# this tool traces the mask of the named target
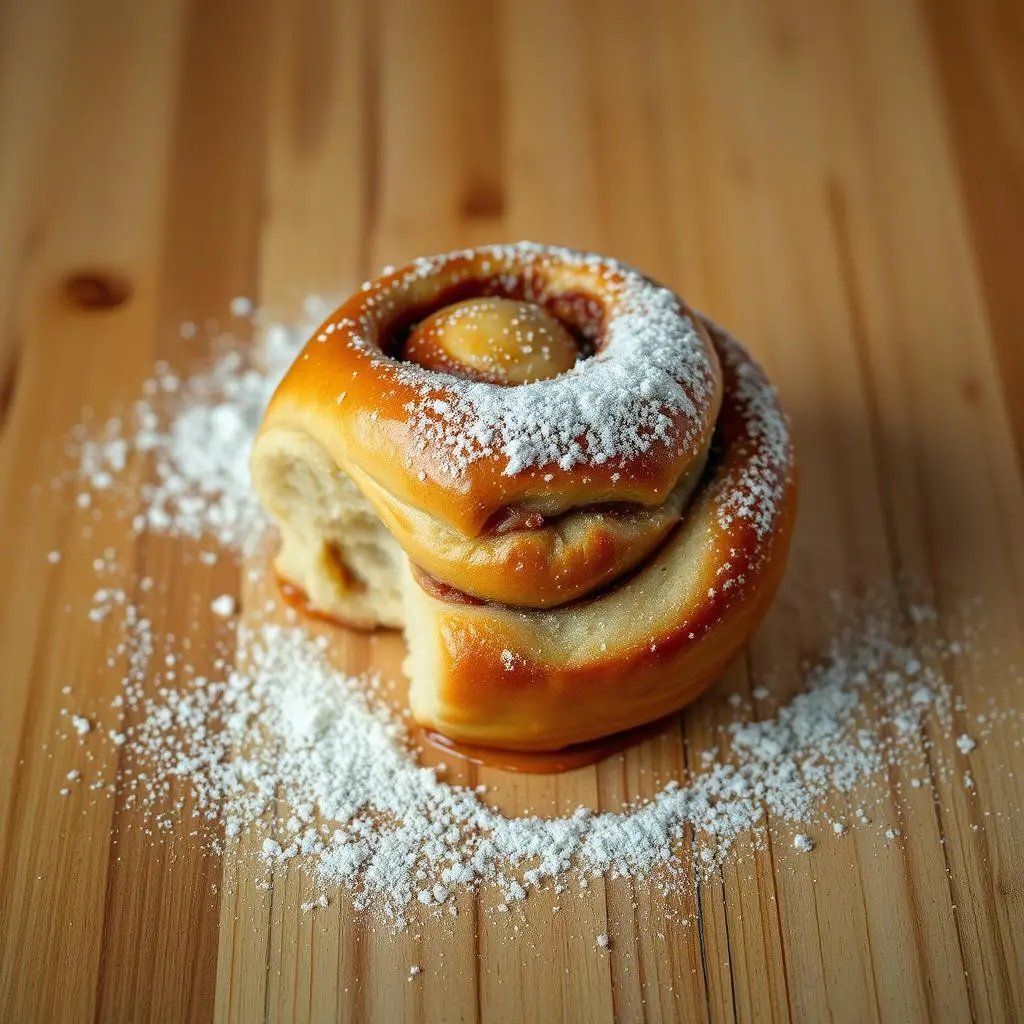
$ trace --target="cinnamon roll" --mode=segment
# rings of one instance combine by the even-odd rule
[[[627,266],[595,255],[521,242],[420,259],[366,284],[315,332],[277,389],[253,448],[253,485],[282,532],[276,570],[318,612],[357,626],[405,628],[411,711],[418,722],[457,741],[523,751],[554,750],[648,722],[682,706],[712,682],[743,645],[764,614],[782,575],[795,508],[794,454],[774,390],[740,343],[688,308],[678,296]]]

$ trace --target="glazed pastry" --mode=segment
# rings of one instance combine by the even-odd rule
[[[524,243],[427,257],[366,284],[319,328],[285,376],[268,409],[252,455],[256,493],[281,527],[282,545],[275,565],[282,581],[303,592],[311,609],[355,626],[405,628],[411,711],[420,724],[461,742],[522,751],[556,750],[648,722],[683,706],[714,680],[745,643],[775,593],[784,565],[795,510],[794,453],[772,388],[740,343],[687,308],[677,296],[627,267],[602,257]]]

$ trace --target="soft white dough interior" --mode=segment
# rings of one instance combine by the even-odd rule
[[[258,494],[279,525],[282,543],[275,564],[280,576],[304,590],[312,609],[367,628],[379,625],[401,628],[405,621],[402,579],[408,574],[407,557],[350,477],[338,468],[321,446],[306,435],[292,430],[272,430],[260,438],[253,466],[253,481]]]
[[[404,629],[407,653],[403,663],[403,670],[409,683],[408,698],[410,708],[415,718],[421,721],[436,721],[440,716],[441,707],[438,683],[443,677],[441,658],[442,647],[438,640],[436,615],[431,614],[430,598],[413,577],[407,563],[401,579],[405,597],[406,623]]]

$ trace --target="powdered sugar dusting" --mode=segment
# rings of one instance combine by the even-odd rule
[[[898,764],[916,789],[958,782],[973,795],[975,783],[964,762],[992,731],[997,712],[970,721],[946,681],[942,663],[970,658],[970,636],[923,640],[898,627],[897,604],[879,598],[846,605],[833,643],[794,674],[759,673],[751,692],[760,716],[743,696],[722,702],[716,742],[675,779],[662,780],[651,798],[611,812],[582,807],[564,817],[504,816],[486,801],[487,794],[450,784],[443,771],[419,765],[402,717],[391,705],[385,680],[351,677],[330,663],[330,643],[274,604],[246,609],[240,625],[230,594],[197,608],[204,635],[214,626],[221,646],[210,667],[195,667],[190,638],[157,631],[146,604],[165,599],[164,584],[146,575],[131,580],[110,549],[93,563],[99,577],[123,574],[122,584],[102,583],[85,612],[113,643],[107,667],[123,672],[122,688],[105,707],[78,701],[67,686],[62,733],[86,749],[85,764],[58,781],[109,794],[144,813],[155,836],[189,835],[212,849],[300,870],[320,892],[302,906],[311,912],[345,889],[357,907],[376,908],[400,926],[415,913],[448,913],[461,890],[497,886],[506,911],[541,887],[561,888],[574,875],[583,894],[592,874],[623,875],[681,889],[693,884],[694,871],[713,870],[746,835],[756,848],[768,845],[768,826],[792,830],[781,855],[817,857],[816,848],[852,830],[876,828],[880,838],[901,833],[883,814],[891,792],[885,773]],[[251,359],[231,348],[196,376],[159,368],[131,414],[108,422],[98,438],[77,437],[82,494],[101,507],[104,494],[129,491],[132,458],[153,456],[157,482],[141,492],[140,530],[243,543],[263,526],[244,469],[262,404],[298,346],[305,328],[268,328],[264,350]],[[741,375],[739,387],[751,386],[748,408],[761,410],[761,442],[770,460],[784,442],[784,424],[764,414],[765,385]],[[771,479],[762,473],[750,479],[751,501],[725,510],[758,524],[771,500]],[[913,631],[928,636],[936,612],[922,603],[908,609]],[[959,764],[944,761],[926,736],[955,738]],[[102,744],[117,754],[117,778],[96,770]],[[258,580],[267,562],[255,552],[247,572]],[[773,708],[772,696],[784,689],[799,695]]]
[[[712,325],[712,330],[721,340],[719,350],[731,374],[735,405],[741,412],[744,423],[744,439],[738,442],[742,447],[754,449],[744,466],[740,479],[724,481],[716,495],[718,523],[723,532],[728,532],[736,517],[751,522],[759,540],[765,540],[775,528],[779,507],[791,478],[793,469],[792,446],[788,425],[777,404],[775,389],[769,384],[756,364],[752,362],[741,345],[720,329]]]
[[[479,459],[495,457],[504,462],[503,473],[508,476],[553,464],[566,471],[578,465],[626,464],[659,446],[696,453],[699,439],[707,432],[716,377],[701,337],[672,291],[659,286],[632,269],[605,257],[526,242],[462,251],[416,260],[407,272],[367,299],[368,310],[347,343],[373,351],[375,371],[414,387],[419,396],[407,406],[417,444],[456,477]],[[504,269],[497,279],[506,289],[520,288],[530,301],[542,302],[552,296],[546,273],[556,266],[560,274],[578,272],[585,281],[595,274],[608,291],[603,343],[598,353],[559,376],[510,388],[455,377],[383,356],[376,335],[380,317],[401,306],[415,282],[435,277],[455,259],[485,255]]]
[[[124,414],[109,418],[98,431],[77,430],[68,448],[78,461],[80,481],[90,489],[80,492],[81,506],[91,505],[94,495],[116,490],[134,493],[129,470],[132,457],[152,460],[152,475],[141,488],[142,510],[132,516],[132,530],[198,538],[209,535],[225,547],[239,547],[256,533],[266,518],[250,485],[249,462],[253,440],[272,392],[320,317],[330,308],[325,299],[307,300],[306,320],[298,324],[265,324],[260,345],[254,352],[228,338],[219,339],[221,352],[205,370],[187,377],[166,363],[158,363],[152,376],[143,383],[142,393]]]
[[[477,792],[449,784],[437,770],[419,766],[401,718],[390,709],[381,680],[349,677],[329,664],[327,638],[275,620],[240,628],[241,664],[214,677],[174,671],[152,664],[153,635],[143,616],[133,609],[126,620],[127,647],[135,654],[116,713],[128,712],[124,733],[135,757],[127,760],[119,787],[164,830],[193,828],[179,816],[190,812],[209,828],[207,841],[220,850],[221,837],[254,836],[248,848],[268,863],[289,863],[305,871],[324,896],[340,887],[351,890],[357,906],[377,907],[402,926],[414,906],[440,907],[465,886],[498,885],[506,901],[526,898],[534,888],[560,884],[569,874],[669,875],[688,885],[694,861],[705,870],[719,864],[741,835],[763,843],[768,821],[821,825],[825,806],[855,791],[861,820],[873,785],[882,793],[887,766],[919,763],[928,771],[919,738],[923,726],[952,735],[953,697],[936,665],[953,655],[944,640],[911,647],[899,637],[890,612],[858,611],[832,645],[805,673],[802,692],[770,718],[753,722],[741,700],[720,732],[719,747],[687,776],[666,784],[654,798],[613,814],[582,807],[568,817],[507,817],[489,806]],[[810,853],[820,840],[803,830],[792,840],[796,852]],[[940,776],[952,777],[954,765],[939,765]]]

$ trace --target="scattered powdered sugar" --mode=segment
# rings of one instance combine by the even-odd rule
[[[969,736],[966,734],[961,734],[956,741],[956,745],[960,752],[965,755],[968,754],[975,749],[976,745],[975,741]]]
[[[237,296],[232,299],[229,307],[232,315],[236,317],[245,317],[251,315],[254,310],[254,304],[250,298],[243,296]]]
[[[239,664],[213,676],[183,670],[179,675],[153,663],[152,628],[136,609],[128,611],[125,641],[132,665],[116,704],[133,757],[125,760],[118,786],[127,803],[150,814],[158,832],[192,829],[183,816],[197,816],[213,849],[221,850],[224,836],[236,854],[303,870],[324,896],[342,887],[351,890],[356,906],[380,908],[400,927],[413,907],[442,908],[464,887],[497,885],[506,905],[527,898],[531,889],[560,884],[568,874],[642,877],[668,873],[677,885],[691,885],[693,869],[714,870],[742,834],[763,845],[769,819],[796,824],[821,822],[828,803],[858,791],[857,816],[865,824],[866,793],[875,784],[883,794],[886,768],[896,763],[925,762],[920,738],[925,727],[951,734],[953,698],[936,664],[952,655],[942,640],[912,648],[899,640],[889,614],[858,615],[804,676],[803,691],[771,718],[753,722],[737,706],[734,720],[722,726],[719,746],[684,778],[669,782],[651,799],[610,814],[581,807],[566,817],[507,817],[488,805],[478,792],[447,783],[439,770],[419,765],[402,720],[389,706],[380,680],[351,678],[330,665],[328,639],[293,624],[265,620],[238,629]],[[814,836],[799,831],[791,844],[799,854],[816,847]],[[937,766],[941,779],[951,777],[953,766]]]
[[[328,641],[272,606],[250,609],[238,624],[236,599],[225,593],[205,613],[229,619],[218,626],[219,655],[202,672],[192,664],[190,638],[156,631],[146,603],[163,596],[163,584],[147,576],[96,589],[88,613],[98,629],[121,632],[107,665],[123,674],[123,688],[104,709],[67,710],[68,738],[87,745],[108,744],[117,752],[118,777],[90,783],[147,815],[157,836],[199,833],[213,850],[303,871],[320,892],[304,909],[323,907],[334,890],[349,890],[356,906],[380,908],[399,926],[414,912],[453,912],[459,891],[484,885],[497,886],[505,912],[544,885],[561,892],[568,875],[577,875],[581,892],[591,874],[667,877],[676,888],[693,884],[694,869],[713,871],[742,835],[764,847],[770,821],[801,828],[791,842],[796,853],[810,853],[821,840],[815,827],[841,835],[850,821],[867,826],[872,793],[888,797],[887,769],[899,763],[913,772],[912,788],[956,780],[973,788],[973,777],[940,759],[923,735],[959,736],[958,749],[969,754],[992,723],[979,724],[974,738],[952,727],[961,710],[941,670],[944,660],[969,656],[967,638],[909,642],[890,603],[870,600],[851,611],[831,646],[801,671],[799,694],[756,721],[745,698],[730,704],[714,742],[679,779],[665,781],[653,797],[611,812],[582,807],[564,817],[506,816],[485,801],[486,794],[450,784],[443,771],[419,764],[403,720],[389,704],[387,686],[378,679],[351,678],[331,664]],[[270,325],[254,357],[232,346],[194,377],[161,366],[127,416],[109,420],[96,437],[80,433],[75,446],[85,497],[130,490],[131,461],[150,457],[155,482],[143,486],[135,529],[216,540],[239,548],[262,529],[263,519],[249,485],[248,458],[255,430],[275,382],[302,343],[306,329]],[[751,694],[762,713],[770,696],[795,689],[790,675],[784,689],[769,675],[757,679]],[[912,626],[926,631],[936,613],[924,604],[909,608]],[[119,569],[112,549],[93,565],[103,578]],[[758,523],[761,505],[755,502],[733,511]],[[248,572],[258,576],[266,565],[255,551]],[[761,438],[768,452],[781,440]]]
[[[212,600],[210,606],[212,612],[220,618],[227,618],[231,616],[236,612],[237,604],[235,598],[229,594],[222,594]]]
[[[271,394],[318,321],[332,308],[327,301],[316,296],[306,301],[305,321],[294,325],[272,323],[263,327],[261,343],[253,352],[230,338],[219,338],[221,352],[207,368],[193,375],[184,375],[166,363],[157,364],[154,375],[143,383],[142,394],[123,415],[109,418],[98,431],[78,428],[69,447],[78,461],[78,480],[87,487],[77,495],[80,507],[90,507],[95,494],[117,489],[134,494],[130,462],[133,456],[151,459],[153,470],[139,492],[144,508],[132,516],[133,531],[192,537],[210,536],[226,547],[240,547],[254,536],[266,519],[250,485],[249,464],[252,442]]]

